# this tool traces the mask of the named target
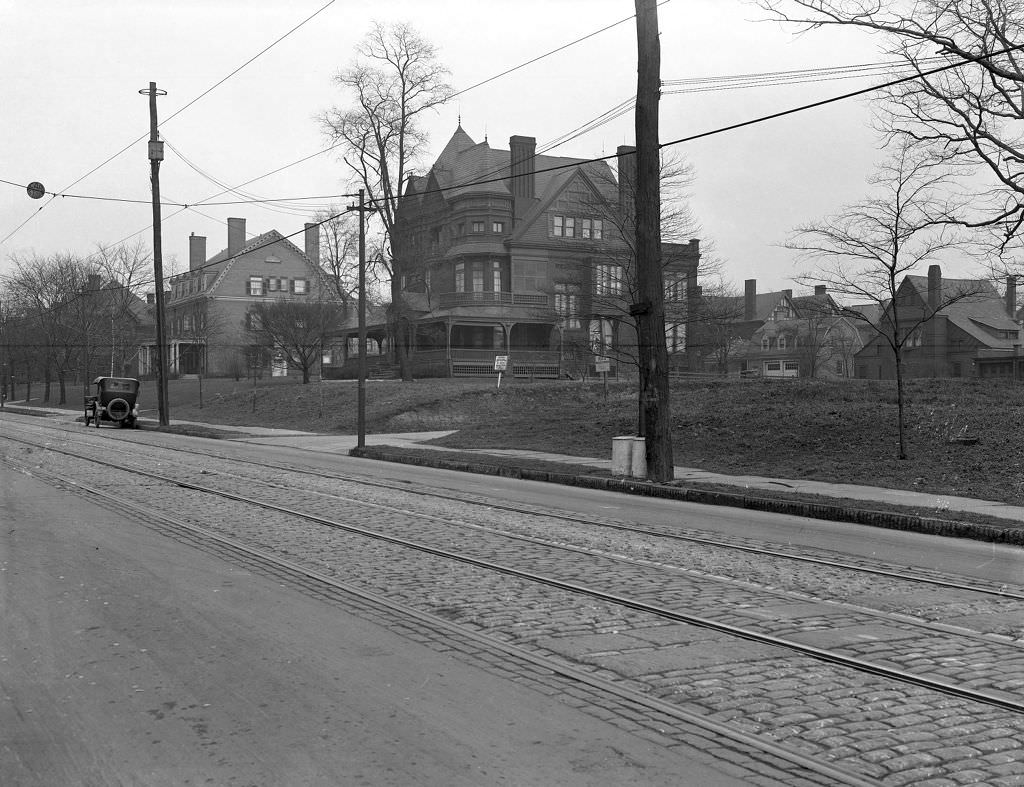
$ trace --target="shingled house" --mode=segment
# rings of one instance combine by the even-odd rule
[[[296,300],[332,299],[337,298],[319,264],[319,224],[306,223],[302,249],[275,229],[250,239],[246,237],[245,218],[228,218],[227,247],[210,257],[206,257],[206,238],[192,234],[189,239],[189,271],[171,277],[167,303],[168,367],[171,373],[221,375],[237,374],[254,365],[254,358],[261,358],[260,363],[269,362],[273,375],[285,375],[288,371],[280,356],[271,348],[258,347],[259,339],[252,317],[252,307],[261,301],[280,298]]]
[[[1001,296],[991,281],[983,279],[950,279],[942,277],[940,265],[930,265],[927,276],[907,275],[896,291],[899,330],[908,336],[903,353],[904,369],[907,377],[923,377],[1012,376],[1023,371],[1017,358],[1021,355],[1021,327],[1016,318],[1016,295],[1013,280],[1009,280],[1006,295]],[[875,335],[855,357],[857,377],[872,379],[893,379],[895,375],[895,358],[885,338]],[[883,328],[893,320],[893,306],[889,303],[881,319]]]
[[[508,356],[508,372],[518,375],[554,376],[594,373],[597,361],[622,374],[627,368],[637,340],[630,311],[636,266],[622,228],[632,208],[631,172],[635,171],[634,148],[618,148],[618,179],[607,163],[538,154],[534,137],[511,136],[508,150],[492,149],[486,140],[478,144],[459,126],[426,175],[411,178],[399,204],[392,249],[404,288],[402,310],[409,326],[403,337],[415,374],[441,376],[493,374],[496,355]],[[695,292],[700,243],[695,240],[685,244],[663,244],[668,344],[678,361],[685,356],[689,294]]]

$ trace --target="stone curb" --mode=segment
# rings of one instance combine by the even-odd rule
[[[1024,528],[1000,527],[899,513],[853,508],[846,506],[759,497],[744,494],[713,491],[602,476],[546,471],[523,466],[508,466],[437,458],[372,447],[350,449],[349,456],[472,473],[544,482],[711,505],[725,506],[833,521],[840,521],[876,527],[1013,545],[1024,545]]]

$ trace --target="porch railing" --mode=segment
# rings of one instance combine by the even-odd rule
[[[450,308],[460,306],[525,306],[548,307],[550,302],[547,294],[536,294],[486,291],[478,292],[456,292],[440,294],[438,302],[441,308]]]

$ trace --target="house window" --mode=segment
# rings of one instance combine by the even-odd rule
[[[778,349],[786,349],[787,345],[787,340],[784,334],[778,337]]]
[[[567,283],[555,283],[555,311],[564,327],[570,329],[577,329],[581,327],[579,316],[580,285]]]
[[[770,349],[770,341],[769,337],[765,336],[766,337],[762,337],[761,344],[761,349],[764,351]]]
[[[281,259],[273,255],[269,255],[271,256],[266,257],[265,262],[271,264],[277,264],[281,263]]]
[[[603,235],[603,221],[599,219],[595,219],[593,222],[593,239],[598,240],[602,239]]]
[[[584,239],[592,239],[592,226],[593,224],[592,219],[586,218],[581,219],[581,237]]]
[[[494,292],[502,292],[502,286],[501,263],[495,259],[491,264],[492,274],[492,288]]]
[[[457,263],[455,267],[455,292],[465,292],[465,263]]]
[[[250,276],[247,286],[247,294],[253,296],[261,296],[264,294],[263,281],[262,277],[256,276]]]
[[[686,327],[685,323],[666,324],[666,345],[668,353],[677,353],[685,350],[686,346]]]
[[[472,267],[472,288],[473,292],[482,292],[484,289],[484,271],[481,264],[474,264]]]
[[[485,230],[485,222],[481,221],[473,221],[471,225],[471,231],[474,233],[483,233]]]
[[[596,355],[601,356],[606,356],[613,350],[613,325],[611,320],[606,318],[598,318],[590,321],[589,327],[590,343],[592,352]]]
[[[559,216],[557,215],[553,217],[553,225],[552,234],[557,237],[565,237],[572,238],[575,234],[575,219],[572,217]]]
[[[504,222],[498,221],[492,222],[492,232],[497,234],[501,234],[505,232],[505,227]]]
[[[668,302],[682,302],[686,300],[687,285],[685,274],[679,273],[667,273],[665,276],[665,300]]]
[[[595,294],[602,295],[620,295],[622,291],[622,267],[617,265],[607,264],[598,264],[595,270]]]
[[[308,281],[304,279],[294,279],[292,282],[292,292],[296,294],[307,294],[308,290]]]

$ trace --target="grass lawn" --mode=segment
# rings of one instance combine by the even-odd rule
[[[672,395],[674,463],[724,473],[849,482],[989,499],[1024,505],[1024,385],[970,380],[918,380],[907,383],[907,460],[896,460],[896,407],[894,383],[877,381],[739,380],[674,382]],[[629,383],[610,383],[606,394],[600,382],[503,380],[499,390],[494,379],[434,379],[409,382],[368,380],[366,421],[368,433],[457,430],[436,444],[470,448],[522,448],[601,458],[610,458],[612,437],[636,432],[636,393]],[[355,433],[357,422],[357,387],[355,381],[332,381],[304,386],[292,378],[257,382],[216,379],[202,381],[203,407],[199,406],[199,380],[174,380],[169,383],[170,419],[220,424],[269,426],[323,432]],[[156,418],[154,384],[143,385],[144,419]],[[949,442],[965,430],[976,444]]]

